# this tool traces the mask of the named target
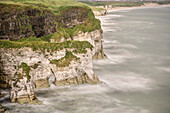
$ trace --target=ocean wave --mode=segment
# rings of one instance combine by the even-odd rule
[[[107,73],[107,77],[103,78],[106,80],[104,80],[109,86],[110,87],[114,90],[126,92],[141,91],[150,90],[155,89],[156,85],[155,87],[155,82],[150,78],[144,77],[141,75],[136,73],[126,72],[122,73],[124,72],[120,73],[116,73],[112,74]]]

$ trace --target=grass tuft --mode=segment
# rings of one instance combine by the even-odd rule
[[[18,68],[22,68],[24,73],[26,73],[27,79],[28,80],[30,80],[31,76],[29,74],[30,69],[31,71],[30,65],[29,67],[26,63],[22,62],[20,66],[18,66]]]
[[[67,51],[65,56],[63,58],[56,60],[58,59],[54,59],[50,61],[51,64],[55,64],[57,68],[58,67],[64,67],[69,66],[70,62],[73,60],[79,60],[79,58],[78,58],[74,55],[71,53],[73,52]]]
[[[67,41],[59,43],[53,43],[42,41],[26,41],[20,42],[16,41],[0,40],[0,48],[4,48],[8,49],[13,48],[22,48],[27,47],[31,48],[35,51],[36,50],[41,50],[43,53],[45,50],[58,51],[56,50],[61,50],[65,48],[69,48],[84,50],[87,48],[93,49],[92,48],[94,47],[87,41]],[[82,52],[80,51],[79,51],[80,53]]]

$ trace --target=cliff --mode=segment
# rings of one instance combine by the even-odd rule
[[[92,59],[98,59],[105,58],[102,45],[102,31],[100,25],[100,21],[95,18],[91,10],[87,7],[67,6],[68,7],[63,6],[58,8],[56,12],[50,10],[44,9],[25,6],[8,5],[4,4],[0,4],[1,13],[0,20],[0,38],[4,40],[0,40],[0,87],[6,88],[10,88],[10,94],[11,102],[25,103],[36,104],[40,104],[34,92],[34,88],[44,88],[50,86],[49,81],[50,76],[54,74],[55,80],[54,82],[56,86],[61,85],[71,85],[82,84],[86,83],[93,84],[100,83],[99,79],[95,74],[93,70],[93,66]],[[14,9],[10,12],[8,8]]]
[[[108,9],[102,9],[104,10],[94,11],[93,12],[95,16],[104,16],[108,13],[107,10]]]

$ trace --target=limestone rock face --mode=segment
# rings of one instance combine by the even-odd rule
[[[52,65],[52,68],[51,68],[55,77],[55,85],[65,85],[78,84],[82,84],[86,83],[93,84],[99,83],[99,79],[98,78],[94,73],[93,68],[92,57],[92,53],[90,49],[87,49],[87,53],[85,54],[75,54],[72,56],[69,57],[73,58],[74,56],[77,57],[73,59],[67,67],[66,65],[62,66],[63,65],[58,66]]]
[[[85,32],[85,33],[80,31],[77,35],[73,37],[73,40],[88,41],[94,46],[93,51],[92,49],[93,59],[102,59],[107,58],[103,51],[103,46],[102,42],[103,44],[103,39],[102,34],[103,32],[101,28],[100,30],[96,30],[91,32]]]
[[[2,71],[1,75],[4,76],[3,73],[7,76],[5,80],[11,87],[10,95],[11,99],[12,102],[27,103],[33,103],[38,102],[38,101],[35,95],[33,88],[40,88],[49,87],[49,80],[48,80],[52,73],[53,75],[54,73],[55,79],[54,83],[57,85],[61,85],[82,84],[87,83],[94,84],[99,83],[99,81],[98,77],[94,74],[93,69],[92,57],[93,55],[91,49],[89,48],[86,49],[87,53],[73,53],[74,49],[65,49],[57,51],[50,52],[45,51],[44,53],[39,50],[34,51],[30,48],[26,47],[27,48],[21,48],[19,49],[15,48],[7,49],[1,48],[0,50],[2,54],[0,55],[2,64],[3,64],[3,67],[1,67]]]
[[[12,87],[10,91],[10,94],[11,102],[17,102],[22,104],[26,103],[30,103],[31,104],[39,102],[35,95],[34,91],[33,90],[33,84],[32,86],[33,82],[31,81],[27,81],[29,80],[25,77],[22,78],[24,79],[14,78],[12,82]]]
[[[16,70],[15,75],[14,73],[14,77],[11,82],[11,87],[10,94],[11,102],[17,102],[22,104],[25,103],[35,103],[35,102],[37,103],[38,101],[33,90],[33,82],[32,78],[29,73],[29,71],[32,69],[25,63],[21,63]]]
[[[93,44],[94,49],[93,47],[92,53],[94,61],[96,59],[103,59],[108,57],[104,54],[103,50],[103,46],[102,42],[103,44],[103,39],[102,34],[103,32],[101,28],[100,30],[96,30],[91,32],[85,32],[85,33],[81,31],[79,31],[77,35],[76,35],[71,38],[65,39],[64,37],[60,39],[62,40],[58,41],[61,42],[69,40],[83,41],[87,41],[91,43],[92,46]],[[51,42],[54,42],[52,39]]]
[[[23,62],[27,64],[31,69],[29,73],[35,83],[35,87],[42,87],[42,82],[40,82],[49,78],[51,74],[50,63],[49,59],[53,59],[60,58],[66,54],[61,52],[63,51],[58,52],[58,51],[51,54],[47,52],[44,54],[43,52],[39,51],[34,51],[30,48],[14,49],[7,49],[1,48],[0,50],[2,54],[0,55],[1,57],[1,61],[3,65],[2,70],[0,71],[2,71],[1,75],[4,76],[6,75],[7,76],[5,80],[7,83],[11,84],[11,81],[15,76],[16,71],[18,66]],[[46,84],[46,86],[49,86],[49,84]],[[46,83],[48,83],[47,81]]]

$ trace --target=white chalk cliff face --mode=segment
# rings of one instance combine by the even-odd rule
[[[104,54],[103,49],[103,43],[102,45],[103,41],[103,37],[102,34],[103,32],[101,28],[100,30],[96,30],[91,32],[85,32],[85,33],[81,31],[78,32],[77,35],[76,35],[71,38],[66,39],[63,37],[58,41],[56,41],[52,39],[51,42],[61,42],[70,40],[81,41],[87,41],[91,43],[92,46],[93,44],[94,49],[93,47],[92,53],[94,61],[96,59],[104,59],[108,57]]]
[[[103,16],[107,14],[108,13],[106,9],[102,9],[104,10],[97,11],[93,11],[94,15],[97,16]]]
[[[33,85],[32,78],[29,74],[28,76],[27,73],[24,68],[25,67],[22,67],[18,69],[17,70],[14,76],[14,77],[11,82],[11,87],[10,94],[11,102],[18,102],[22,104],[24,103],[28,103],[32,104],[35,103],[39,103],[38,99],[37,99],[35,94],[33,90]],[[21,65],[25,65],[23,62]]]
[[[49,87],[49,83],[48,80],[52,73],[55,77],[55,82],[54,80],[55,85],[63,85],[80,84],[87,83],[94,84],[99,83],[99,81],[98,77],[94,74],[93,70],[93,66],[92,59],[93,53],[91,49],[89,48],[86,49],[87,53],[76,53],[72,52],[76,49],[65,49],[57,51],[50,52],[44,51],[46,52],[42,52],[39,50],[33,51],[32,48],[24,47],[26,48],[12,48],[8,49],[2,48],[0,49],[1,53],[0,57],[3,65],[2,69],[3,73],[6,77],[5,81],[10,84],[11,88],[10,94],[11,100],[11,102],[28,103],[33,103],[38,102],[35,94],[33,88],[40,88]]]
[[[94,47],[92,51],[93,57],[93,59],[102,59],[107,58],[103,51],[103,46],[102,42],[103,44],[103,39],[102,34],[103,32],[101,28],[100,30],[96,30],[91,32],[85,32],[85,33],[81,31],[79,31],[79,32],[75,37],[74,35],[73,40],[83,41],[87,41],[91,43],[93,46]]]

